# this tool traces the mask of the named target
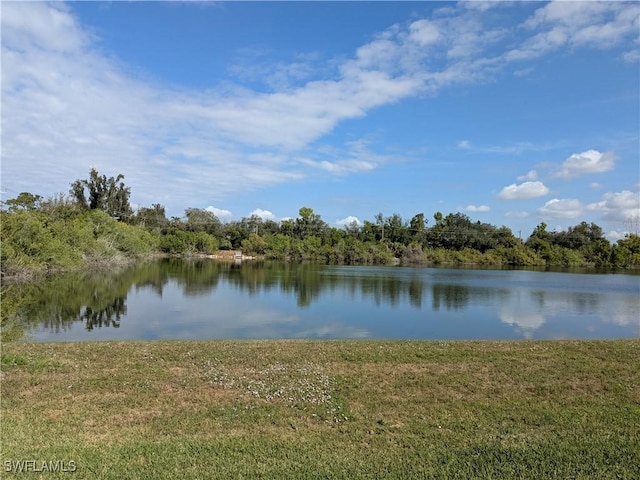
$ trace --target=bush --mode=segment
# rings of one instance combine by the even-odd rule
[[[218,250],[219,245],[217,239],[213,236],[204,232],[190,233],[190,243],[189,241],[190,250],[200,253],[207,254],[211,254]]]
[[[403,263],[422,263],[425,259],[424,252],[421,245],[416,242],[412,242],[412,243],[405,247],[402,253],[401,258]]]
[[[241,244],[243,252],[244,252],[250,255],[261,255],[265,253],[268,246],[266,241],[260,236],[255,233],[251,233],[247,239],[242,240]]]
[[[289,255],[290,251],[291,243],[291,239],[289,236],[281,234],[277,234],[275,235],[266,237],[265,241],[266,245],[265,253],[268,259],[285,259]]]
[[[543,265],[545,264],[545,260],[531,249],[523,246],[515,246],[510,248],[504,247],[499,247],[493,251],[496,256],[501,259],[503,264],[514,266],[528,266]]]
[[[188,232],[179,230],[172,233],[167,234],[161,237],[158,243],[158,247],[162,252],[172,254],[182,254],[197,253],[210,254],[214,252],[218,249],[218,242],[216,238],[204,232]]]
[[[187,243],[184,238],[183,238],[177,233],[172,233],[162,236],[159,241],[159,248],[162,252],[172,254],[177,254],[185,252],[187,249]]]

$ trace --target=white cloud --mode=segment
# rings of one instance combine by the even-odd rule
[[[580,201],[576,199],[559,199],[555,198],[545,203],[544,207],[540,208],[538,211],[543,217],[557,219],[569,219],[578,217],[582,215],[584,211],[584,207]]]
[[[364,115],[368,109],[414,93],[420,84],[420,80],[401,75],[394,77],[380,70],[366,70],[360,58],[343,63],[341,78],[310,82],[294,91],[263,94],[248,91],[214,92],[176,92],[143,83],[126,76],[120,65],[103,57],[87,43],[87,37],[64,5],[24,4],[3,4],[3,100],[3,114],[13,120],[3,131],[3,176],[16,184],[26,163],[35,174],[32,178],[35,184],[49,184],[52,177],[65,177],[56,188],[65,192],[76,174],[88,170],[88,164],[124,172],[134,192],[165,185],[164,197],[184,205],[184,184],[188,183],[193,194],[214,190],[220,198],[239,189],[279,183],[300,179],[304,174],[291,168],[297,163],[288,150],[301,148],[331,130],[338,121]],[[340,175],[373,170],[379,163],[349,151],[344,159],[308,159],[302,164]],[[244,145],[263,146],[268,153],[241,154]],[[54,150],[60,158],[73,159],[61,168],[50,156]],[[186,165],[184,158],[198,162],[197,168]],[[232,171],[234,175],[220,175],[220,171]],[[172,182],[160,180],[169,173]],[[158,197],[149,192],[148,198],[157,201]]]
[[[543,196],[549,193],[549,189],[541,181],[529,181],[518,185],[514,184],[504,187],[498,195],[499,198],[507,200],[528,199]]]
[[[526,218],[530,216],[529,212],[523,211],[509,211],[505,213],[505,216],[509,218]]]
[[[468,211],[469,212],[488,212],[490,211],[490,207],[486,205],[482,205],[478,206],[474,205],[468,205],[464,210]]]
[[[233,215],[229,210],[221,209],[217,208],[213,206],[209,206],[205,208],[205,210],[214,214],[217,218],[222,219],[230,219]]]
[[[358,225],[362,225],[360,221],[357,217],[353,216],[348,216],[344,218],[339,220],[335,220],[335,224],[339,226],[349,226],[353,224],[354,222]]]
[[[289,63],[279,60],[271,64],[273,75],[264,75],[269,93],[226,84],[205,90],[179,89],[133,74],[141,65],[124,65],[100,44],[96,34],[79,23],[71,8],[62,3],[6,2],[2,3],[2,183],[16,191],[33,191],[44,195],[68,191],[69,183],[87,172],[91,164],[108,175],[124,173],[133,193],[132,202],[145,205],[161,201],[169,212],[183,209],[201,198],[217,203],[240,191],[302,180],[315,168],[338,176],[370,171],[383,163],[399,160],[346,144],[337,153],[326,156],[309,147],[346,120],[361,118],[377,107],[458,84],[487,81],[519,54],[499,55],[505,44],[516,45],[522,59],[568,43],[606,48],[637,33],[638,5],[609,2],[569,12],[553,4],[540,8],[526,26],[537,29],[523,42],[511,35],[515,29],[493,28],[486,5],[452,5],[438,10],[431,20],[417,19],[410,24],[392,26],[341,59],[329,59],[335,68],[316,71],[319,61],[296,58]],[[547,194],[548,189],[538,181],[503,188],[500,198],[530,198]],[[518,153],[536,148],[526,143],[493,148],[496,153]],[[581,172],[580,166],[568,165],[567,172]],[[470,142],[462,140],[459,148],[471,148]],[[606,158],[597,161],[599,168],[611,161]],[[270,71],[266,66],[253,74]]]
[[[463,149],[470,149],[471,147],[471,143],[467,140],[463,140],[458,142],[457,147]]]
[[[264,220],[269,220],[276,221],[277,217],[270,211],[257,208],[250,213],[250,217],[254,215],[259,217]]]
[[[611,152],[602,153],[595,150],[589,150],[584,152],[573,154],[565,160],[556,175],[565,178],[571,178],[579,175],[593,173],[600,173],[613,169],[617,157]]]
[[[519,181],[533,181],[537,180],[537,174],[536,170],[531,170],[525,175],[517,177],[518,182]]]
[[[63,3],[46,4],[42,3],[34,3],[27,5],[23,2],[17,2],[9,8],[3,5],[2,14],[2,32],[3,40],[8,40],[13,45],[24,50],[36,48],[53,50],[59,52],[65,52],[74,51],[84,47],[89,40],[89,36],[69,13],[68,7]]]
[[[607,239],[611,242],[616,242],[621,239],[625,238],[625,235],[629,234],[627,233],[629,232],[619,232],[616,230],[612,230],[605,235]]]
[[[587,210],[600,212],[605,220],[617,222],[624,222],[634,218],[640,218],[640,192],[633,192],[626,190],[619,192],[609,192],[604,194],[601,201],[587,205]]]
[[[308,164],[298,162],[294,153],[328,132],[341,120],[365,115],[367,110],[415,93],[420,88],[421,79],[405,74],[395,75],[380,69],[367,71],[358,59],[343,62],[340,76],[335,79],[312,81],[294,90],[265,94],[232,88],[204,91],[178,91],[132,77],[123,65],[103,55],[64,4],[24,3],[3,3],[2,28],[2,113],[3,119],[2,148],[3,181],[17,191],[38,189],[45,185],[54,190],[44,193],[67,192],[70,182],[94,165],[105,174],[124,173],[137,203],[146,204],[158,201],[182,209],[198,198],[215,196],[216,201],[238,191],[298,180],[306,174],[300,167],[311,166],[342,175],[372,170],[379,164],[355,153],[349,145],[344,159],[310,158]]]

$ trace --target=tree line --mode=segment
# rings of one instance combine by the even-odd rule
[[[299,208],[298,217],[277,222],[254,215],[236,221],[222,222],[212,212],[197,208],[187,208],[183,217],[167,218],[164,206],[157,204],[133,210],[130,204],[130,188],[123,183],[124,176],[108,177],[91,168],[89,178],[72,181],[68,195],[61,194],[45,199],[35,193],[23,192],[3,203],[0,259],[2,274],[9,276],[78,267],[93,263],[116,263],[160,253],[177,255],[212,254],[220,250],[235,250],[269,259],[349,264],[477,264],[488,265],[631,268],[640,268],[640,236],[631,234],[613,244],[605,238],[602,228],[593,223],[582,222],[563,231],[548,231],[545,223],[540,223],[526,239],[517,238],[508,227],[473,221],[463,213],[434,213],[431,220],[421,212],[406,220],[396,213],[388,216],[380,213],[360,224],[355,222],[342,228],[330,227],[310,206]]]

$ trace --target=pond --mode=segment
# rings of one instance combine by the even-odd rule
[[[2,301],[24,331],[27,337],[35,341],[133,340],[171,339],[266,339],[311,338],[334,339],[487,339],[640,338],[640,275],[626,274],[548,272],[542,271],[428,268],[389,266],[333,266],[245,261],[237,264],[206,260],[165,259],[128,268],[108,275],[103,273],[58,276],[36,285],[14,286],[5,293]]]

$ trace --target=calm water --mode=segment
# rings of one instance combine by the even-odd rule
[[[187,261],[172,259],[135,267],[113,275],[64,276],[18,291],[22,301],[18,316],[30,338],[37,341],[180,339],[348,338],[403,339],[479,339],[640,338],[640,275],[560,273],[516,270],[485,270],[383,267],[297,265],[245,262],[239,265],[209,261]]]

